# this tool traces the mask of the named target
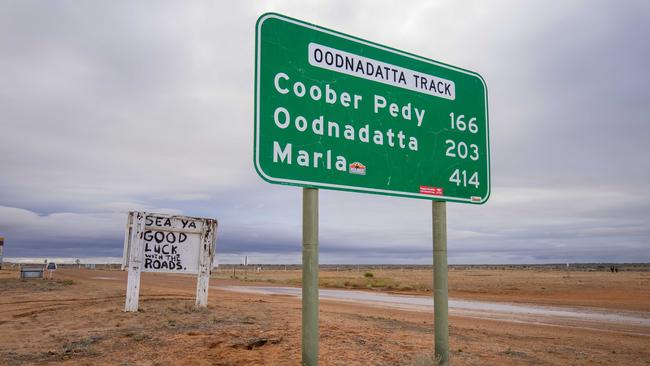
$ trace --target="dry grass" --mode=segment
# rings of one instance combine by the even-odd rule
[[[204,365],[295,365],[300,361],[301,327],[301,303],[295,297],[254,295],[220,290],[219,285],[239,282],[220,280],[218,276],[228,277],[232,271],[215,273],[208,309],[194,309],[196,279],[190,276],[142,274],[141,313],[123,313],[125,274],[121,274],[122,281],[101,280],[93,277],[118,276],[116,272],[61,270],[59,279],[73,279],[74,285],[61,285],[57,291],[45,292],[31,287],[32,282],[10,281],[12,288],[5,292],[0,311],[0,364],[17,365],[55,364],[72,365],[170,365],[181,364]],[[601,332],[595,329],[571,329],[459,317],[453,317],[450,329],[451,365],[501,365],[508,366],[533,364],[636,365],[650,359],[646,336],[614,332],[605,324]],[[357,304],[323,301],[319,309],[321,361],[323,365],[354,364],[436,366],[432,356],[434,332],[431,313],[385,309]],[[559,271],[451,270],[450,284],[476,295],[497,296],[514,295],[513,299],[532,302],[531,297],[544,295],[559,303],[563,296],[580,305],[605,298],[616,302],[615,306],[648,306],[648,288],[650,273],[572,273],[570,281]],[[350,271],[321,271],[321,279],[335,286],[354,286],[404,286],[431,281],[431,270],[365,269]],[[292,281],[299,284],[301,273],[296,270],[247,273],[248,281]],[[8,286],[2,270],[0,274],[0,287]],[[608,307],[614,314],[618,308]],[[364,276],[371,270],[373,277]]]
[[[433,353],[421,353],[416,355],[409,361],[408,366],[436,366],[440,365],[440,358],[435,356]],[[451,359],[449,363],[449,365],[452,365]]]
[[[565,270],[537,268],[524,270],[506,268],[498,270],[468,268],[464,269],[449,268],[449,294],[453,297],[481,300],[518,301],[538,302],[544,304],[608,307],[620,309],[650,311],[650,292],[647,287],[650,282],[650,271],[625,271],[614,274],[606,270],[571,272],[570,277]],[[352,269],[346,268],[345,270],[321,269],[319,276],[319,285],[324,288],[368,289],[419,294],[428,294],[433,290],[433,274],[431,269],[413,268],[392,268],[388,269],[374,268],[369,273],[368,269]],[[301,286],[301,270],[297,268],[286,270],[265,270],[258,273],[251,270],[245,273],[241,268],[236,268],[236,278],[241,281],[293,286]],[[233,270],[220,270],[213,273],[215,279],[231,279]],[[372,272],[372,276],[365,275]]]
[[[402,274],[402,276],[396,275],[395,271],[364,272],[358,271],[321,271],[319,278],[319,286],[326,288],[371,289],[390,291],[431,291],[431,286],[424,281]],[[231,272],[216,272],[214,276],[217,278],[228,279],[234,279],[251,282],[264,282],[276,284],[295,286],[301,285],[301,270],[281,271],[265,271],[257,273],[253,272],[244,273],[241,269],[234,277]]]

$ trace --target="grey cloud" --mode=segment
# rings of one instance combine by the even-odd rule
[[[300,189],[267,185],[255,175],[252,165],[253,52],[255,19],[264,11],[276,11],[374,41],[480,72],[488,82],[490,103],[493,195],[485,206],[448,205],[450,263],[582,261],[650,261],[650,199],[645,189],[650,170],[648,108],[650,74],[645,65],[650,53],[644,42],[650,35],[650,13],[647,2],[557,2],[543,3],[497,2],[436,3],[428,1],[397,3],[368,1],[351,4],[347,2],[184,3],[166,2],[43,2],[21,1],[0,4],[0,121],[3,140],[0,146],[0,234],[9,237],[7,255],[121,256],[125,212],[132,209],[169,210],[190,215],[217,217],[220,221],[218,251],[235,262],[241,253],[254,253],[268,261],[300,260]],[[430,263],[431,254],[430,203],[423,201],[346,193],[321,191],[321,262]]]

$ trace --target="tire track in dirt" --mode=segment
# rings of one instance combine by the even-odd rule
[[[97,297],[93,298],[77,299],[43,299],[29,300],[10,302],[1,302],[0,305],[7,305],[26,304],[44,302],[72,302],[90,300],[115,299],[124,298],[124,295],[114,295],[116,296]],[[159,298],[170,297],[179,297],[182,295],[174,294],[152,294],[142,295],[141,293],[140,298],[145,299],[150,298],[154,298],[161,297]],[[182,298],[192,298],[188,296]]]
[[[63,304],[56,306],[46,305],[43,307],[39,307],[31,306],[27,308],[16,308],[11,310],[16,311],[20,311],[30,309],[30,311],[20,313],[11,315],[14,319],[27,317],[48,312],[66,309],[72,307],[85,307],[113,301],[115,299],[124,298],[124,296],[111,296],[104,298],[78,299],[66,299],[67,304]],[[156,295],[148,296],[141,297],[141,301],[153,301],[176,300],[193,300],[194,298],[186,296],[172,296],[166,295],[164,296]],[[65,300],[46,300],[42,302],[60,302]],[[31,305],[40,301],[31,301]],[[23,304],[26,302],[18,302],[17,303]],[[13,303],[5,303],[9,305]]]

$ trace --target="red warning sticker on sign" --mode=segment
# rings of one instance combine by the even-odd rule
[[[420,186],[420,193],[423,194],[442,196],[443,194],[443,188],[426,186]]]
[[[359,162],[355,162],[349,165],[349,172],[352,174],[362,175],[366,175],[366,166]]]

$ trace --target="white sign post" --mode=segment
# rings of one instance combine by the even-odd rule
[[[207,307],[207,302],[209,281],[215,248],[217,221],[213,219],[199,218],[142,212],[129,212],[125,233],[123,261],[122,269],[128,269],[128,276],[126,296],[125,311],[129,312],[138,311],[140,272],[184,273],[198,274],[196,305],[200,307]]]
[[[2,268],[3,258],[4,241],[4,237],[0,237],[0,269]]]
[[[49,278],[50,279],[54,278],[53,277],[53,272],[57,270],[57,266],[56,263],[53,262],[49,262],[47,265],[46,269],[48,270]]]

